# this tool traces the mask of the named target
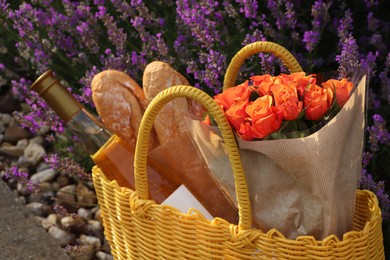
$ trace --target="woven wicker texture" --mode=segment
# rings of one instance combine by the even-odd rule
[[[112,253],[116,259],[384,259],[381,223],[381,213],[375,195],[369,191],[363,191],[357,190],[356,211],[353,227],[353,231],[346,233],[341,241],[333,235],[317,242],[312,236],[302,236],[294,240],[285,239],[281,233],[274,229],[266,233],[255,229],[247,229],[251,222],[250,207],[245,179],[243,175],[239,153],[230,126],[226,124],[225,118],[218,115],[221,111],[206,94],[195,88],[184,86],[177,86],[160,93],[150,105],[141,124],[143,134],[139,136],[136,153],[136,192],[126,188],[119,187],[115,181],[109,182],[99,168],[93,167],[93,179],[103,219],[105,234],[111,246]],[[171,99],[180,96],[185,96],[199,101],[212,111],[220,111],[212,113],[220,125],[228,150],[235,176],[239,204],[240,218],[240,225],[233,225],[222,219],[218,218],[211,221],[207,220],[195,210],[184,214],[172,207],[165,205],[160,205],[151,200],[147,200],[148,189],[147,185],[146,162],[147,141],[153,120],[159,109]]]
[[[141,123],[136,149],[135,164],[136,191],[118,186],[117,181],[109,181],[96,165],[93,169],[93,180],[101,211],[105,230],[105,235],[110,245],[114,259],[278,259],[384,259],[381,213],[376,196],[372,192],[365,190],[356,190],[356,207],[352,231],[345,233],[341,240],[332,235],[320,241],[311,236],[301,236],[294,240],[286,239],[278,230],[273,229],[265,233],[257,229],[250,229],[252,218],[247,185],[242,166],[238,148],[232,131],[221,110],[207,94],[198,89],[187,86],[175,86],[160,93],[147,108]],[[208,220],[195,209],[183,214],[169,205],[160,205],[148,199],[148,193],[146,164],[148,139],[154,119],[159,110],[168,102],[177,97],[187,97],[199,101],[210,113],[214,117],[223,136],[233,171],[239,209],[239,225],[234,225],[220,218]],[[233,86],[239,68],[248,55],[247,53],[239,59],[240,65],[236,66],[236,70],[228,73],[233,83],[227,84],[225,79],[225,86]],[[252,54],[258,52],[257,44],[250,47]],[[298,67],[294,69],[288,64],[290,71],[302,71],[297,61]],[[283,55],[282,60],[287,63]],[[294,60],[289,63],[294,64]]]

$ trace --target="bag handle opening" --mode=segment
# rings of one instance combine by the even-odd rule
[[[255,54],[261,52],[270,53],[281,59],[284,65],[289,69],[291,73],[304,71],[294,56],[286,49],[280,45],[272,42],[264,41],[259,41],[247,45],[240,50],[235,55],[232,59],[227,69],[224,80],[223,86],[223,90],[234,86],[241,66],[242,66],[246,59]]]

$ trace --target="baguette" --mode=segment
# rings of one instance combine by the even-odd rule
[[[141,87],[130,77],[125,73],[115,70],[106,70],[99,73],[94,76],[91,84],[92,94],[92,98],[98,113],[106,127],[111,131],[135,147],[138,131],[143,114],[147,106],[147,101]],[[150,143],[149,144],[149,149],[155,148],[158,144],[155,135],[152,134]]]
[[[205,110],[198,102],[184,98],[176,98],[168,103],[160,110],[155,119],[154,125],[160,146],[150,152],[149,157],[159,164],[167,167],[171,170],[165,177],[176,183],[184,184],[188,189],[214,217],[221,217],[232,223],[237,223],[238,219],[238,212],[234,205],[226,196],[212,177],[203,159],[192,142],[186,128],[185,117],[189,117],[193,119],[201,119]],[[188,81],[179,73],[173,69],[166,63],[156,61],[149,64],[145,69],[143,79],[143,87],[146,99],[150,102],[158,93],[170,87],[177,85],[189,85]]]
[[[186,116],[193,117],[194,115],[191,111],[189,103],[186,98],[178,98],[171,101],[163,107],[159,113],[158,113],[154,123],[154,128],[156,132],[160,145],[166,144],[180,136],[183,129],[185,127],[183,119]],[[143,80],[143,88],[147,102],[149,103],[154,98],[162,91],[170,87],[177,85],[189,85],[189,82],[179,73],[172,68],[169,64],[158,61],[154,61],[147,65],[144,71]]]

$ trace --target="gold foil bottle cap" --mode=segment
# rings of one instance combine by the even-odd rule
[[[66,89],[54,75],[52,71],[48,70],[39,77],[31,86],[31,90],[36,91],[47,103],[56,113],[56,114],[66,122],[67,122],[79,111],[84,107],[66,90]]]

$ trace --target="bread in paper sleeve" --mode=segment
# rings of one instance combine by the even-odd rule
[[[199,105],[185,98],[176,98],[165,105],[159,112],[155,120],[154,126],[160,145],[149,153],[150,157],[162,164],[166,165],[172,169],[171,177],[176,178],[180,182],[184,184],[188,189],[211,214],[214,217],[221,217],[232,223],[237,223],[238,219],[238,213],[235,207],[225,194],[218,186],[211,176],[204,161],[197,152],[188,134],[185,119],[190,118],[193,120],[202,120],[200,116],[202,109]],[[146,98],[149,102],[160,92],[170,87],[177,85],[189,85],[188,81],[168,64],[160,61],[156,61],[147,65],[144,71],[143,80],[143,87]]]

